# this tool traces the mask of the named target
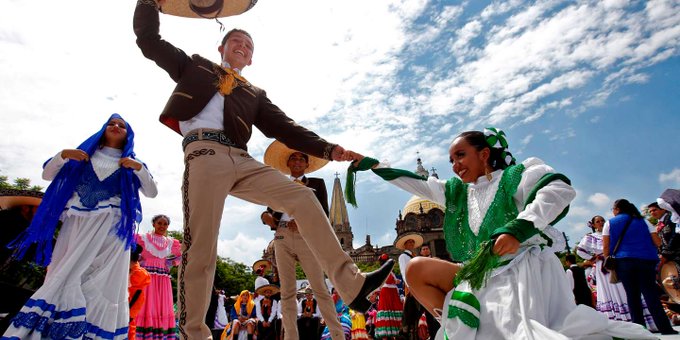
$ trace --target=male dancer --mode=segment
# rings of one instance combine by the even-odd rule
[[[302,325],[304,329],[298,329],[295,317],[296,313],[296,275],[295,264],[299,262],[309,281],[311,288],[306,296],[311,299],[312,291],[316,297],[315,303],[329,328],[332,339],[337,340],[344,339],[343,329],[337,317],[334,304],[325,283],[322,269],[308,245],[302,238],[297,230],[297,224],[294,217],[285,213],[275,212],[270,208],[261,215],[262,221],[276,231],[274,245],[277,267],[281,282],[281,304],[285,339],[311,338],[309,334],[310,327],[314,333],[318,333],[318,323],[308,322],[314,317],[303,309],[302,317],[306,320]],[[317,170],[325,165],[327,161],[290,149],[278,141],[274,141],[266,150],[263,162],[289,175],[292,181],[311,189],[327,216],[329,212],[327,192],[324,179],[308,177],[304,174]]]
[[[408,281],[406,274],[409,263],[415,255],[414,250],[422,245],[424,240],[421,234],[414,232],[410,232],[402,235],[395,241],[395,247],[404,251],[398,258],[400,269],[404,285],[404,294],[405,296],[401,332],[403,336],[408,339],[417,339],[417,328],[420,317],[423,311],[421,306],[414,296],[410,293]]]
[[[184,233],[182,260],[178,273],[178,311],[180,336],[184,339],[211,339],[210,329],[202,322],[207,309],[215,270],[217,242],[224,201],[229,194],[253,203],[264,205],[295,216],[299,231],[333,284],[353,309],[364,311],[371,305],[366,296],[382,284],[394,264],[390,261],[374,273],[363,274],[343,250],[312,191],[294,183],[277,171],[253,159],[247,152],[247,143],[252,133],[253,124],[265,135],[279,140],[296,149],[318,157],[340,161],[350,160],[352,155],[339,145],[330,143],[311,131],[297,124],[269,100],[264,90],[250,84],[241,74],[244,67],[251,65],[254,46],[252,38],[246,31],[235,29],[228,32],[217,49],[221,56],[221,66],[198,55],[189,56],[185,52],[162,39],[159,33],[159,10],[165,1],[138,0],[133,21],[136,42],[143,54],[167,72],[177,85],[161,114],[160,121],[184,137],[182,144],[184,151],[185,169],[182,188],[184,217]]]

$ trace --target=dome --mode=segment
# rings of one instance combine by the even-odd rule
[[[422,205],[423,213],[427,213],[431,210],[435,208],[439,209],[443,212],[445,211],[444,207],[431,201],[422,198],[418,196],[412,196],[407,202],[404,207],[402,212],[403,217],[409,213],[420,214],[420,209]]]

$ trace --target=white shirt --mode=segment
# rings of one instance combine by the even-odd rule
[[[280,220],[280,221],[284,221],[286,222],[290,221],[294,219],[293,217],[284,212],[281,217]],[[298,180],[302,180],[302,179],[304,176],[305,175],[298,177],[289,176],[289,178],[293,181]]]
[[[298,318],[302,316],[302,304],[305,303],[306,299],[306,297],[305,297],[298,301],[297,306]],[[320,316],[319,306],[318,301],[317,301],[315,310],[312,316],[315,317],[319,318]]]
[[[409,262],[412,258],[406,254],[402,253],[399,257],[398,260],[400,268],[400,272],[405,286],[408,286],[408,282],[406,276],[406,272]],[[403,251],[406,252],[412,255],[412,251],[408,250]]]
[[[256,317],[259,321],[263,322],[266,321],[272,323],[279,313],[278,309],[279,309],[277,301],[270,298],[271,302],[271,306],[270,315],[268,319],[266,320],[264,319],[261,308],[261,301],[264,297],[265,296],[261,296],[261,300],[256,302]]]
[[[210,100],[206,106],[195,116],[188,120],[179,122],[179,127],[183,136],[185,136],[191,131],[200,128],[204,128],[218,130],[224,130],[224,96],[217,90],[215,94]],[[228,63],[224,62],[222,64],[223,67],[230,67]],[[240,76],[241,73],[239,69],[234,69]]]

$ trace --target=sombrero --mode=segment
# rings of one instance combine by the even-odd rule
[[[299,151],[289,148],[284,144],[276,140],[266,149],[264,156],[264,163],[273,167],[285,174],[290,175],[290,170],[287,165],[289,157],[294,153]],[[305,173],[310,173],[320,169],[330,161],[324,159],[308,155],[308,167],[305,171]]]
[[[663,209],[668,210],[671,214],[671,218],[672,222],[676,223],[680,223],[680,190],[672,189],[666,189],[657,200],[657,204]]]
[[[0,210],[6,210],[11,209],[15,207],[24,205],[37,206],[39,205],[41,201],[44,194],[43,192],[31,190],[25,190],[4,188],[0,190]]]
[[[258,268],[263,267],[264,271],[265,272],[269,270],[272,266],[271,262],[269,260],[263,259],[262,259],[255,261],[252,266],[254,272],[256,272]]]
[[[409,240],[414,240],[415,242],[414,248],[416,248],[422,245],[424,241],[423,237],[420,233],[414,232],[408,232],[399,236],[395,242],[395,247],[403,250],[405,249],[404,243]]]
[[[663,287],[669,296],[672,303],[680,304],[680,277],[676,263],[673,261],[668,261],[661,267],[660,272],[660,277]]]
[[[308,286],[302,287],[297,291],[297,293],[302,294],[313,294],[313,290],[312,290],[311,286],[307,285]]]
[[[279,287],[273,284],[268,284],[260,287],[255,290],[255,293],[259,295],[265,295],[265,293],[269,293],[269,296],[277,294],[279,291]]]
[[[219,17],[235,16],[245,12],[252,8],[257,2],[257,0],[166,0],[162,5],[161,12],[172,15],[190,18],[207,18],[211,19]]]

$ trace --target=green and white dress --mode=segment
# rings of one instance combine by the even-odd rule
[[[610,339],[614,337],[640,339],[657,339],[640,325],[610,320],[604,315],[591,308],[577,305],[564,277],[564,269],[554,252],[564,250],[565,244],[561,232],[551,226],[567,213],[569,204],[576,194],[568,179],[537,158],[530,158],[519,164],[493,172],[491,181],[482,175],[475,183],[464,183],[456,177],[446,181],[431,177],[427,179],[408,171],[389,168],[384,164],[378,164],[372,171],[392,184],[409,192],[442,205],[446,208],[444,230],[447,247],[452,259],[465,262],[468,269],[475,268],[472,277],[457,283],[454,289],[447,294],[441,316],[442,326],[435,339]],[[487,241],[507,232],[522,242],[517,253],[500,257],[491,254],[492,243]],[[367,157],[359,166],[360,170],[367,169],[378,162]]]

